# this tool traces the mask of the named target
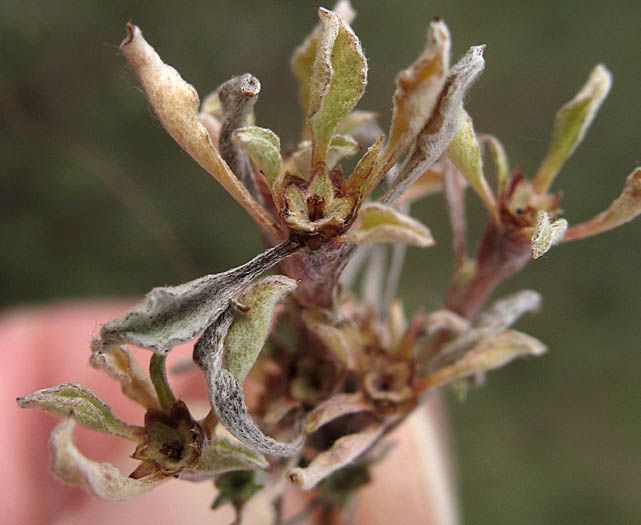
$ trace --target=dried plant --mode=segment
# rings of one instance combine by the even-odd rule
[[[450,32],[438,18],[430,23],[425,47],[417,59],[396,77],[391,127],[385,136],[377,125],[375,113],[354,109],[367,84],[367,61],[349,24],[355,15],[348,1],[342,0],[333,11],[319,8],[320,23],[295,52],[291,62],[305,119],[302,140],[294,151],[282,154],[278,135],[254,124],[253,110],[261,83],[249,73],[232,78],[199,103],[197,91],[160,57],[132,24],[121,50],[138,76],[151,105],[166,130],[255,219],[268,249],[243,266],[176,286],[152,289],[141,304],[104,326],[92,344],[91,363],[121,383],[125,394],[147,409],[142,427],[118,420],[107,405],[82,385],[67,383],[18,398],[19,406],[40,408],[63,418],[51,437],[52,471],[63,482],[83,486],[98,497],[112,502],[129,499],[175,477],[195,481],[214,480],[219,492],[213,507],[231,501],[241,522],[244,503],[258,491],[274,503],[290,481],[340,510],[368,479],[367,470],[378,457],[380,441],[439,386],[478,384],[487,372],[523,355],[540,355],[547,350],[542,342],[511,327],[522,314],[539,309],[541,297],[529,289],[504,298],[483,310],[492,289],[557,244],[582,238],[619,226],[641,213],[641,168],[627,178],[621,196],[592,220],[571,227],[559,214],[560,195],[549,191],[557,173],[582,140],[611,84],[610,72],[598,64],[579,93],[557,112],[548,153],[532,179],[510,169],[502,145],[494,136],[477,134],[462,101],[484,67],[483,46],[472,47],[456,64],[450,65]],[[443,310],[405,317],[401,301],[395,297],[406,246],[430,247],[435,244],[429,229],[409,216],[411,203],[435,192],[444,194],[453,233],[454,267]],[[165,372],[166,356],[176,345],[197,339],[192,355],[207,384],[211,411],[202,421],[195,420],[184,402],[175,398]],[[76,424],[133,441],[139,466],[126,478],[115,467],[87,459],[75,446],[71,437]],[[474,257],[467,255],[464,192],[469,185],[487,208],[489,222]],[[265,387],[261,397],[248,409],[242,385],[249,373]],[[486,145],[495,163],[496,181],[494,190],[485,177],[481,152]],[[147,376],[126,346],[144,347],[152,352]],[[351,173],[345,178],[340,160],[365,151]],[[350,291],[356,276],[365,268],[361,295]],[[275,275],[260,276],[275,267]]]

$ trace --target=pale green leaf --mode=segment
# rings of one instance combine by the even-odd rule
[[[110,352],[93,352],[90,359],[90,364],[95,368],[105,370],[109,376],[115,379],[121,383],[123,393],[128,397],[140,404],[146,408],[159,408],[159,402],[156,393],[149,377],[128,350],[123,347],[114,347]]]
[[[536,220],[536,224],[534,232],[531,238],[531,245],[532,259],[537,259],[543,255],[554,245],[558,244],[563,238],[569,225],[565,219],[561,219],[551,222],[546,211],[541,210],[537,213]]]
[[[402,242],[413,246],[428,247],[435,244],[434,240],[429,229],[424,225],[408,216],[401,213],[393,208],[377,203],[369,203],[362,207],[358,216],[358,223],[345,235],[346,239],[357,244],[369,244],[387,242]]]
[[[472,120],[467,112],[461,108],[457,131],[450,143],[447,150],[448,156],[461,172],[467,180],[471,187],[484,202],[492,218],[498,222],[498,213],[496,201],[488,184],[483,173],[483,167],[479,144],[474,131]]]
[[[319,7],[319,16],[321,20],[321,29],[310,83],[308,115],[308,121],[311,131],[313,147],[312,156],[313,173],[317,166],[324,167],[331,138],[337,125],[353,108],[360,99],[367,83],[367,64],[360,42],[350,27],[340,15]]]
[[[600,63],[592,71],[585,85],[573,99],[560,108],[555,118],[549,149],[533,181],[535,189],[540,193],[546,192],[563,165],[583,139],[599,108],[609,92],[612,80],[610,72]]]
[[[235,439],[221,436],[215,436],[203,450],[198,463],[193,470],[205,474],[219,474],[230,471],[237,470],[248,470],[263,469],[267,468],[269,464],[265,457],[260,453],[245,445]]]
[[[53,431],[50,438],[51,460],[50,467],[53,474],[64,483],[83,487],[102,500],[113,502],[129,500],[150,490],[167,479],[163,476],[153,475],[144,479],[136,479],[125,477],[112,464],[95,462],[85,457],[75,446],[72,439],[75,422],[73,417],[67,417]]]
[[[291,67],[299,85],[299,98],[303,114],[307,114],[309,103],[310,82],[312,77],[313,67],[317,52],[319,38],[321,30],[321,26],[319,23],[312,32],[299,47],[295,50],[291,60]],[[349,24],[352,22],[356,14],[348,0],[339,0],[332,10],[339,15]],[[306,139],[309,135],[305,133]]]
[[[579,239],[598,234],[617,227],[630,221],[641,214],[641,168],[636,168],[627,178],[621,195],[616,199],[612,203],[607,209],[589,221],[570,227],[564,236],[563,241],[567,241]]]
[[[327,168],[331,170],[344,158],[352,155],[358,152],[360,148],[358,144],[352,137],[344,135],[334,135],[331,140],[327,156]],[[305,180],[309,180],[311,175],[311,166],[312,146],[311,141],[304,141],[299,144],[297,149],[292,155],[291,159],[293,163],[295,171],[295,175]]]
[[[509,179],[509,164],[507,156],[502,144],[497,138],[492,135],[486,134],[482,134],[477,137],[480,142],[486,142],[490,149],[496,168],[496,174],[498,194],[506,187]]]
[[[225,367],[238,381],[242,382],[252,367],[262,348],[270,332],[276,306],[281,299],[296,288],[297,281],[281,275],[267,277],[248,286],[239,298],[239,303],[249,310],[245,313],[238,311],[225,339]]]
[[[383,424],[373,424],[360,432],[346,435],[337,439],[329,449],[317,455],[307,467],[298,467],[292,470],[289,475],[290,480],[304,490],[310,490],[326,477],[340,468],[350,463],[372,445],[380,436],[384,429]]]
[[[517,357],[525,355],[541,355],[547,350],[546,346],[538,340],[526,334],[511,329],[498,333],[494,333],[479,340],[461,352],[444,352],[446,359],[441,361],[441,366],[435,367],[426,379],[427,390],[452,381],[501,367]],[[452,345],[458,344],[455,339]],[[451,359],[446,358],[451,355]]]
[[[243,147],[243,148],[258,168],[263,172],[270,189],[273,189],[274,185],[282,170],[282,161],[280,153],[280,141],[278,136],[269,129],[257,127],[244,127],[234,131],[233,136],[233,140]]]
[[[373,121],[378,117],[377,113],[369,111],[356,110],[349,113],[338,125],[336,129],[336,134],[345,135],[349,135],[351,134],[360,127]]]
[[[77,422],[84,427],[96,431],[137,441],[142,437],[142,429],[125,423],[114,416],[109,406],[98,398],[84,386],[73,383],[65,383],[55,387],[39,390],[17,399],[18,405],[23,408],[37,408],[53,414],[61,418],[65,418],[72,414]]]

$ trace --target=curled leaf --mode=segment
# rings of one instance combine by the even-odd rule
[[[397,211],[393,208],[377,203],[369,203],[362,207],[358,216],[359,224],[348,231],[345,237],[350,241],[359,244],[369,244],[385,242],[402,242],[413,246],[426,247],[433,246],[435,243],[430,231],[427,227],[414,219]]]
[[[374,112],[360,110],[356,110],[349,113],[338,125],[335,131],[336,134],[343,135],[350,135],[363,125],[373,122],[378,116],[378,114]]]
[[[264,434],[254,423],[250,418],[241,384],[230,372],[222,367],[224,351],[224,341],[233,319],[234,310],[231,303],[205,331],[194,347],[194,361],[203,371],[207,380],[209,398],[213,409],[218,419],[232,435],[246,445],[259,452],[272,455],[289,457],[297,454],[302,445],[302,437],[298,437],[295,441],[288,443],[279,442]]]
[[[428,390],[452,381],[494,369],[503,366],[515,358],[524,355],[541,355],[547,350],[546,346],[538,340],[526,334],[517,331],[507,330],[481,339],[463,352],[444,352],[445,356],[432,366],[432,370],[424,384],[424,389]]]
[[[573,99],[560,108],[556,115],[549,149],[533,181],[534,189],[541,194],[546,192],[563,165],[583,139],[599,108],[609,92],[612,80],[611,74],[603,64],[598,64],[592,71],[586,83]]]
[[[346,21],[338,14],[319,7],[319,16],[321,20],[321,28],[310,82],[309,97],[309,105],[307,110],[308,122],[310,126],[313,146],[312,157],[312,173],[316,172],[318,166],[321,170],[325,164],[331,138],[337,125],[352,110],[363,94],[367,81],[367,64],[360,42]]]
[[[506,153],[500,141],[492,135],[488,134],[478,135],[478,139],[481,143],[486,142],[488,145],[496,167],[496,174],[498,193],[500,194],[507,185],[509,178],[509,165]]]
[[[84,487],[100,499],[107,501],[125,501],[147,492],[164,481],[165,477],[157,475],[141,479],[136,479],[122,476],[116,467],[107,463],[97,463],[86,458],[75,446],[72,439],[75,422],[74,417],[67,417],[53,431],[50,438],[51,461],[50,466],[52,473],[59,479],[65,483]]]
[[[365,154],[361,157],[354,170],[346,182],[346,188],[350,194],[357,196],[358,200],[361,201],[373,190],[374,186],[372,182],[373,172],[376,167],[383,143],[385,135],[381,135],[376,142],[369,147]]]
[[[280,140],[278,136],[269,129],[254,126],[236,129],[233,134],[233,140],[244,149],[256,165],[263,173],[270,189],[273,189],[275,183],[282,170],[282,161],[280,153]]]
[[[326,477],[340,468],[350,463],[371,446],[382,433],[384,425],[378,424],[373,424],[361,432],[347,435],[336,440],[330,449],[317,455],[308,466],[304,468],[298,467],[292,470],[289,475],[290,480],[304,490],[310,490]]]
[[[306,115],[309,107],[310,90],[310,86],[318,45],[321,29],[321,24],[319,23],[312,32],[299,47],[295,50],[291,60],[291,67],[299,85],[299,99],[303,113]],[[349,24],[352,22],[356,14],[348,0],[339,0],[334,7],[333,10]],[[309,136],[306,131],[305,136]]]
[[[114,347],[110,352],[93,352],[90,359],[90,363],[94,368],[105,370],[109,376],[121,383],[122,391],[126,396],[140,404],[146,408],[159,408],[159,402],[156,393],[148,375],[143,370],[135,359],[127,349],[123,347]]]
[[[199,97],[194,87],[187,83],[174,68],[164,63],[154,49],[147,43],[138,27],[127,24],[128,35],[121,45],[121,50],[138,76],[150,103],[165,129],[179,145],[201,165],[211,176],[215,178],[236,201],[275,239],[280,239],[280,234],[267,213],[237,178],[217,151],[207,130],[198,117]]]
[[[569,225],[565,219],[558,219],[551,223],[548,214],[545,210],[541,210],[537,213],[536,220],[536,224],[534,232],[531,238],[531,243],[532,259],[537,259],[546,253],[554,245],[558,244],[563,238]]]
[[[445,330],[459,336],[470,329],[470,323],[468,320],[456,313],[448,310],[439,310],[428,315],[425,321],[425,328],[428,335],[431,335],[439,331]]]
[[[245,187],[253,189],[253,174],[246,155],[243,150],[233,139],[233,135],[236,130],[248,125],[248,118],[257,102],[261,87],[259,80],[246,72],[245,74],[234,77],[224,83],[217,89],[222,111],[221,126],[219,134],[218,149],[223,159]]]
[[[305,325],[315,336],[319,338],[328,351],[338,359],[347,370],[357,370],[359,365],[362,361],[363,355],[363,344],[360,332],[350,322],[343,322],[337,325],[330,320],[322,311],[317,311],[308,309],[303,312],[303,318]]]
[[[492,192],[484,176],[480,149],[471,118],[467,112],[461,108],[457,131],[449,144],[447,152],[450,159],[462,173],[472,188],[483,201],[494,221],[498,223],[498,211],[496,201]]]
[[[617,227],[630,221],[641,214],[641,168],[636,168],[627,178],[621,195],[616,199],[612,203],[607,209],[589,221],[570,227],[567,231],[563,239],[564,242],[583,238],[601,233]]]
[[[442,192],[444,188],[444,177],[443,170],[435,166],[433,166],[417,179],[402,195],[397,202],[399,204],[409,204],[428,196],[437,193]]]
[[[73,383],[65,383],[55,387],[39,390],[17,399],[18,405],[22,408],[37,408],[66,419],[71,413],[77,422],[84,427],[92,430],[136,441],[140,441],[142,429],[125,423],[114,416],[109,406],[98,398],[84,386]]]
[[[199,461],[195,468],[195,472],[210,475],[214,475],[235,470],[244,470],[265,469],[270,465],[263,455],[235,440],[227,439],[223,437],[218,437],[213,439],[203,451]]]
[[[345,135],[334,135],[331,140],[327,155],[327,159],[326,163],[329,170],[333,169],[343,158],[353,155],[359,151],[359,145],[353,138]],[[311,141],[302,141],[299,145],[296,151],[292,154],[291,159],[294,169],[294,175],[309,181],[311,174],[312,145]]]
[[[431,117],[416,139],[416,146],[410,156],[404,163],[401,171],[380,201],[387,205],[395,203],[406,190],[442,156],[457,131],[463,99],[468,90],[484,69],[483,53],[485,45],[471,47],[468,51],[450,70],[438,102],[432,113]]]
[[[243,292],[239,299],[239,303],[249,309],[246,313],[237,312],[227,334],[224,345],[225,351],[224,366],[239,382],[243,381],[252,367],[265,342],[270,331],[276,305],[283,297],[295,289],[297,285],[296,281],[281,275],[267,277],[248,286]]]
[[[230,300],[250,282],[299,248],[297,243],[287,241],[264,252],[240,267],[218,274],[205,276],[177,286],[157,288],[148,293],[144,301],[123,316],[106,324],[101,328],[100,336],[93,344],[95,349],[108,350],[117,345],[128,343],[150,349],[157,353],[166,354],[176,345],[193,339],[207,327],[227,306]]]
[[[304,427],[304,432],[308,434],[312,433],[325,424],[337,418],[350,414],[366,411],[371,411],[373,408],[370,402],[359,392],[354,394],[340,393],[335,394],[330,398],[319,405],[308,415]]]
[[[449,30],[446,24],[441,20],[435,19],[429,26],[424,50],[414,63],[408,68],[400,72],[396,78],[396,89],[394,93],[394,107],[388,142],[383,155],[381,171],[385,174],[410,145],[429,120],[438,101],[448,73],[451,42]]]
[[[498,331],[508,328],[518,320],[523,314],[537,311],[541,308],[542,300],[541,296],[538,292],[531,290],[523,290],[497,300],[490,308],[479,314],[475,324],[475,328],[487,328]]]

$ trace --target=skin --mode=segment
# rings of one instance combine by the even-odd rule
[[[137,499],[117,504],[102,502],[79,487],[67,486],[54,479],[48,471],[48,437],[58,418],[38,411],[19,409],[14,398],[35,390],[71,381],[83,384],[111,406],[115,415],[130,423],[142,423],[143,409],[121,394],[119,385],[103,372],[88,366],[89,342],[102,323],[114,318],[131,306],[132,301],[68,302],[33,308],[14,309],[0,314],[0,412],[5,420],[0,434],[3,474],[0,478],[0,498],[4,522],[28,525],[73,523],[98,525],[120,523],[152,523],[227,524],[233,521],[233,514],[229,505],[213,514],[208,508],[214,497],[211,484],[171,480]],[[438,401],[431,401],[395,431],[392,438],[397,444],[387,458],[373,469],[373,482],[363,490],[354,507],[356,524],[388,523],[391,515],[398,524],[441,524],[457,522],[446,436],[447,426]],[[137,462],[127,457],[133,452],[134,443],[78,428],[74,437],[80,450],[91,459],[113,463],[125,474],[132,471]],[[201,417],[207,410],[204,380],[197,369],[169,378],[177,396],[186,400],[196,417]],[[291,487],[287,493],[284,506],[285,518],[292,516],[305,505],[306,495]],[[183,345],[170,354],[168,366],[191,355],[191,345]],[[146,365],[148,356],[145,350],[135,350],[136,357]],[[318,523],[323,519],[317,512],[304,523]],[[258,518],[250,515],[246,521],[259,523]]]

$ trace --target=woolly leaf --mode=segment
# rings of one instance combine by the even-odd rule
[[[433,366],[432,371],[426,379],[427,390],[455,380],[491,370],[503,366],[515,358],[524,355],[541,355],[547,350],[546,346],[538,340],[526,334],[516,331],[508,330],[482,338],[461,352],[450,352],[447,348],[443,351],[444,359],[439,360],[439,366]],[[455,340],[451,345],[457,345],[457,341]]]
[[[319,7],[319,16],[321,20],[321,29],[311,77],[309,94],[308,121],[311,131],[313,147],[312,154],[312,173],[324,167],[331,138],[337,125],[352,109],[361,98],[367,82],[367,63],[362,51],[360,42],[350,27],[339,14]]]
[[[447,76],[451,43],[449,29],[442,20],[434,20],[429,27],[424,50],[412,65],[398,74],[396,78],[396,89],[394,95],[394,108],[388,143],[384,154],[386,166],[382,171],[387,171],[410,145],[428,121],[438,101]]]
[[[239,382],[243,381],[252,367],[265,342],[270,331],[276,305],[284,296],[294,290],[297,285],[296,281],[281,275],[267,277],[250,285],[242,294],[239,299],[239,303],[249,310],[245,313],[239,311],[235,315],[235,319],[231,325],[224,343],[225,353],[224,366]]]
[[[560,108],[556,115],[549,149],[533,181],[534,187],[539,193],[545,193],[563,165],[583,139],[599,108],[609,92],[611,85],[611,73],[600,63],[592,71],[586,83],[573,99]]]
[[[559,243],[563,238],[569,225],[565,219],[558,219],[551,223],[547,211],[541,210],[537,213],[536,220],[536,224],[534,232],[531,238],[531,245],[532,259],[537,259],[543,255],[554,245]]]
[[[429,229],[419,222],[399,212],[393,208],[377,203],[371,203],[363,206],[358,214],[359,224],[351,229],[346,235],[347,239],[358,244],[369,244],[385,242],[400,242],[421,247],[428,247],[435,244],[434,240]]]
[[[350,463],[374,443],[382,433],[384,427],[379,424],[374,424],[362,431],[341,437],[334,442],[330,449],[317,455],[307,467],[303,468],[299,467],[292,470],[289,475],[290,480],[304,490],[310,490],[322,480],[340,468]]]
[[[116,467],[107,463],[98,463],[90,460],[80,453],[74,444],[72,438],[75,422],[73,417],[67,417],[53,431],[50,438],[51,461],[50,466],[52,473],[63,482],[72,485],[82,486],[100,499],[111,502],[128,500],[147,492],[165,480],[165,476],[153,475],[143,479],[136,479],[122,476]]]
[[[138,76],[150,103],[165,129],[180,146],[226,189],[225,190],[275,239],[280,239],[280,234],[269,215],[251,195],[234,174],[215,147],[207,129],[198,118],[199,97],[194,87],[187,83],[174,68],[164,63],[154,49],[147,43],[138,27],[128,23],[127,27],[128,35],[121,45],[121,50]]]
[[[95,352],[91,355],[90,364],[95,368],[105,370],[109,376],[115,379],[121,383],[123,394],[147,408],[159,408],[159,402],[156,393],[148,375],[144,371],[128,350],[123,347],[116,347],[108,352]]]
[[[617,227],[630,221],[641,214],[641,168],[636,168],[627,178],[621,195],[616,199],[612,203],[607,209],[589,221],[570,227],[564,236],[563,241],[567,241],[579,239],[598,234]]]
[[[191,340],[204,330],[227,306],[230,300],[264,271],[272,267],[298,248],[298,244],[287,241],[271,249],[267,250],[244,265],[219,274],[205,276],[177,286],[157,288],[148,293],[144,301],[123,316],[104,325],[100,332],[100,337],[93,344],[95,350],[108,349],[121,344],[128,343],[150,349],[157,353],[166,354],[177,344]]]
[[[133,440],[140,441],[142,429],[125,423],[114,416],[109,406],[102,401],[84,386],[73,383],[65,383],[55,387],[39,390],[17,399],[18,405],[23,408],[37,408],[66,419],[72,413],[77,422],[84,427],[92,430]]]
[[[465,177],[472,188],[483,201],[494,219],[498,220],[497,204],[483,173],[483,169],[481,155],[479,145],[474,130],[472,120],[467,112],[461,108],[458,126],[456,133],[449,144],[447,152],[449,157]]]
[[[319,39],[321,31],[321,24],[319,23],[312,32],[299,47],[295,50],[291,60],[291,68],[299,84],[299,100],[303,114],[307,114],[309,105],[310,91],[310,84],[317,52]],[[348,0],[339,0],[334,7],[333,10],[349,24],[352,22],[356,14]],[[305,132],[306,137],[310,136]]]
[[[281,172],[282,166],[282,161],[280,153],[280,141],[278,136],[269,129],[257,127],[243,127],[235,130],[233,134],[233,140],[243,148],[253,161],[258,168],[263,172],[270,189],[273,189],[275,183]]]
[[[224,341],[233,319],[234,309],[230,304],[205,331],[194,347],[193,357],[195,362],[204,372],[208,387],[208,395],[215,414],[219,421],[235,437],[243,443],[256,451],[272,455],[289,457],[297,454],[302,445],[302,436],[290,443],[279,442],[264,434],[254,423],[250,418],[241,384],[230,372],[222,367],[224,351]]]

